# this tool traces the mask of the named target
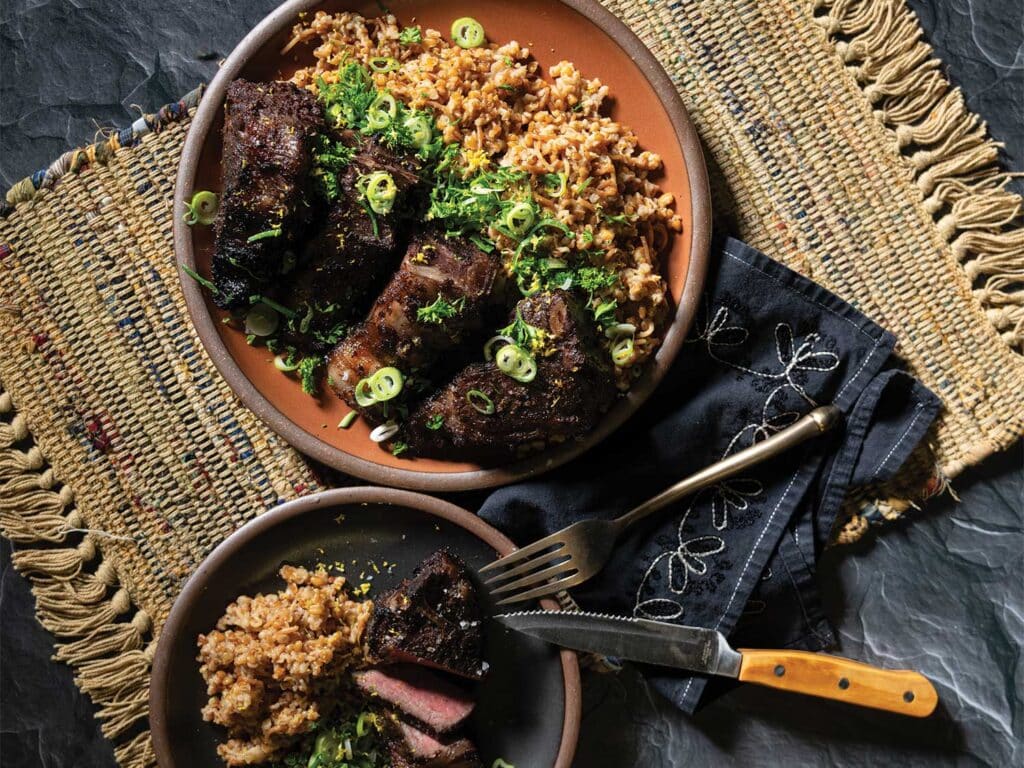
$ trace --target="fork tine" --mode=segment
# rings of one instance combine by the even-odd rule
[[[514,551],[480,568],[478,572],[483,573],[498,567],[508,567],[520,562],[525,558],[550,547],[556,544],[564,545],[564,543],[559,537],[562,531],[559,531],[522,548]]]
[[[547,564],[559,558],[566,559],[570,557],[569,553],[563,546],[557,549],[527,559],[521,564],[513,567],[508,570],[495,574],[482,583],[489,586],[508,579],[528,573]]]
[[[508,596],[496,603],[498,605],[506,605],[541,597],[558,592],[576,585],[583,581],[578,572],[576,575],[566,577],[562,579],[541,586],[523,593]]]
[[[565,561],[515,580],[492,589],[492,594],[496,596],[506,594],[544,583],[549,579],[561,574],[569,576],[573,575],[579,571],[573,564],[571,558]]]

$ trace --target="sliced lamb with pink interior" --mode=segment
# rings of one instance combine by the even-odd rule
[[[410,665],[394,665],[389,667],[364,670],[352,674],[357,686],[366,693],[392,706],[430,728],[435,733],[448,733],[462,723],[472,711],[475,703],[470,695],[452,683],[427,669]]]
[[[394,716],[388,729],[388,746],[392,761],[392,768],[483,768],[474,744],[466,737],[453,737],[448,739],[433,736]]]

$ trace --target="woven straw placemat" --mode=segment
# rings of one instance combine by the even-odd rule
[[[270,505],[320,487],[312,468],[237,402],[208,359],[188,321],[173,260],[171,229],[172,182],[196,92],[92,146],[69,153],[9,191],[7,215],[0,225],[0,438],[0,530],[17,544],[13,564],[31,579],[40,619],[58,638],[57,657],[73,665],[79,685],[98,703],[104,733],[113,740],[120,764],[137,768],[155,762],[146,727],[149,664],[160,627],[184,579],[221,538]],[[1024,230],[1020,226],[1021,199],[1004,189],[1008,177],[997,168],[997,147],[945,78],[902,0],[724,0],[684,3],[608,0],[604,3],[638,32],[674,77],[708,150],[718,222],[758,248],[827,286],[896,334],[906,366],[944,399],[944,413],[897,488],[867,489],[850,503],[850,517],[840,539],[854,539],[876,518],[897,516],[908,506],[941,490],[949,477],[1017,439],[1024,431]]]

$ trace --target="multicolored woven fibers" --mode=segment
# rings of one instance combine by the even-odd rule
[[[321,487],[311,467],[238,403],[212,366],[188,321],[173,260],[171,195],[176,166],[196,93],[87,148],[73,151],[12,189],[0,228],[0,465],[0,530],[18,545],[14,564],[32,580],[40,621],[58,637],[58,657],[73,666],[80,685],[98,704],[105,734],[114,741],[121,765],[137,768],[155,762],[146,729],[147,680],[154,639],[183,580],[224,536],[271,505]],[[707,148],[719,225],[836,292],[897,335],[906,367],[943,398],[945,411],[898,487],[873,489],[851,504],[843,541],[860,535],[872,519],[893,517],[946,486],[947,479],[1024,435],[1024,228],[1020,226],[1021,198],[1009,192],[996,160],[997,147],[945,78],[902,0],[711,0],[704,2],[604,0],[650,46],[676,82]]]

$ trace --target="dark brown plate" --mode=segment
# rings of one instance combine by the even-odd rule
[[[341,561],[355,572],[374,573],[368,562],[398,564],[373,576],[370,598],[395,585],[431,552],[444,547],[461,557],[473,570],[514,549],[511,541],[470,512],[431,497],[404,491],[369,487],[327,491],[284,504],[242,527],[215,549],[198,568],[177,599],[162,630],[153,666],[150,694],[150,721],[154,746],[161,768],[224,768],[214,749],[224,737],[224,730],[202,721],[200,711],[207,697],[196,659],[196,636],[211,629],[229,604],[239,596],[278,590],[283,585],[277,574],[281,564],[311,565]],[[498,756],[517,766],[569,768],[576,745],[580,719],[580,685],[576,655],[509,631],[493,622],[485,623],[485,659],[490,666],[487,678],[477,687],[478,704],[468,728],[488,767]],[[484,597],[484,612],[495,613],[490,598]],[[544,608],[558,610],[554,601],[544,601]]]
[[[585,77],[597,78],[609,86],[613,97],[611,116],[636,130],[644,147],[660,153],[666,167],[659,184],[675,195],[683,229],[663,261],[676,312],[658,353],[627,395],[619,399],[598,426],[582,438],[502,466],[485,466],[428,459],[397,458],[368,440],[369,428],[360,420],[347,431],[336,427],[349,408],[326,392],[318,401],[304,395],[296,382],[274,370],[267,350],[246,345],[243,334],[223,326],[220,314],[195,282],[182,273],[183,287],[191,317],[209,355],[240,399],[288,442],[306,454],[347,473],[381,484],[425,490],[448,491],[490,487],[529,477],[566,462],[602,440],[623,423],[653,391],[675,357],[690,326],[703,283],[709,246],[710,214],[707,175],[697,135],[670,80],[655,59],[629,29],[594,0],[493,0],[478,4],[463,0],[394,0],[386,4],[402,23],[415,23],[447,32],[453,19],[469,14],[481,21],[492,41],[516,40],[527,44],[544,69],[565,58],[576,63]],[[284,58],[280,53],[300,12],[354,10],[369,16],[380,15],[380,4],[354,0],[290,0],[264,20],[234,50],[208,88],[189,130],[180,165],[175,194],[175,250],[179,261],[208,275],[213,237],[208,227],[189,228],[181,221],[185,201],[198,189],[220,190],[220,138],[223,101],[228,82],[240,76],[259,81],[285,77],[312,61],[309,48],[299,46]]]

